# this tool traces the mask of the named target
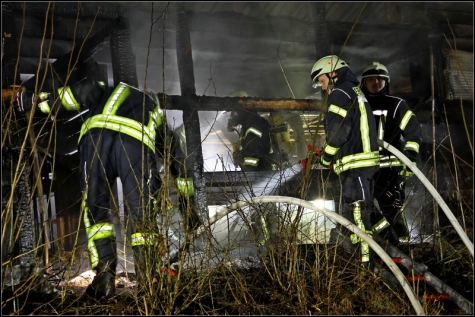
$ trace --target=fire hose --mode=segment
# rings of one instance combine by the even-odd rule
[[[400,283],[410,300],[417,315],[424,315],[424,311],[414,292],[410,286],[406,278],[397,265],[393,262],[391,258],[372,238],[347,219],[328,209],[317,207],[309,202],[298,198],[281,196],[263,196],[259,197],[254,197],[250,198],[250,201],[238,201],[218,212],[212,217],[210,219],[208,223],[199,227],[195,232],[195,236],[199,236],[213,224],[232,211],[246,206],[253,203],[284,203],[297,205],[308,209],[320,212],[329,218],[343,225],[363,239],[381,258],[386,263]]]
[[[442,209],[464,243],[473,258],[474,256],[474,247],[473,242],[471,242],[467,235],[460,225],[458,221],[453,214],[445,202],[437,191],[434,187],[424,175],[406,156],[397,149],[391,145],[384,141],[378,139],[378,144],[383,147],[396,156],[412,171],[429,191]]]
[[[238,201],[218,212],[205,224],[199,227],[194,233],[195,237],[199,236],[212,225],[220,219],[235,210],[246,206],[252,203],[274,203],[278,202],[298,205],[319,212],[343,225],[356,234],[370,245],[370,246],[381,258],[388,266],[400,283],[410,300],[415,310],[418,315],[423,315],[424,312],[412,289],[409,285],[405,277],[389,255],[368,235],[345,218],[333,212],[323,208],[318,208],[307,201],[292,197],[278,196],[262,196],[260,197],[252,197],[250,201]],[[400,159],[418,178],[429,191],[440,206],[466,246],[473,258],[474,255],[473,244],[470,240],[445,202],[434,187],[419,169],[402,153],[393,146],[382,140],[378,140],[378,144],[386,149]]]

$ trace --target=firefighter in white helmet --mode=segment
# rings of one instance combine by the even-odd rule
[[[422,131],[418,120],[405,100],[397,97],[391,96],[389,90],[390,77],[387,68],[379,62],[373,62],[365,68],[362,74],[361,89],[368,100],[374,114],[378,128],[378,138],[390,144],[402,152],[415,164],[420,160],[419,149],[422,138]],[[379,233],[393,244],[408,243],[410,238],[410,234],[406,220],[404,207],[405,193],[405,181],[412,173],[399,159],[386,150],[380,147],[381,159],[379,172],[375,176],[375,189],[374,196],[383,214],[374,214],[373,224],[373,230]]]
[[[319,59],[314,65],[311,71],[311,78],[313,87],[321,86],[323,91],[328,94],[326,110],[324,116],[325,144],[320,157],[320,162],[323,166],[332,167],[334,172],[339,176],[342,186],[343,206],[339,208],[341,214],[368,234],[372,234],[371,214],[373,210],[373,177],[379,168],[379,157],[376,126],[374,117],[371,113],[371,109],[364,95],[358,86],[359,82],[345,61],[335,55],[330,55]],[[371,262],[371,251],[368,244],[354,234],[350,235],[352,243],[360,245],[360,258],[362,263],[368,266]],[[343,226],[341,230],[346,234],[350,234]]]

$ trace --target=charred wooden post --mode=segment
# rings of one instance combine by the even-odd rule
[[[317,60],[324,56],[331,54],[328,36],[328,28],[326,18],[326,2],[316,2],[312,3],[314,26],[315,35],[316,55],[316,60]]]
[[[138,80],[135,62],[131,40],[130,25],[128,19],[124,17],[121,17],[116,20],[116,23],[110,36],[110,49],[111,53],[114,87],[118,85],[121,82],[125,83],[134,87],[138,87]]]
[[[198,113],[198,109],[201,109],[196,94],[194,73],[192,55],[192,50],[186,12],[182,3],[178,2],[176,4],[177,23],[176,28],[176,48],[177,60],[182,98],[179,103],[183,105],[183,118],[185,129],[186,142],[187,152],[190,157],[194,186],[194,204],[195,210],[202,222],[208,221],[208,213],[206,199],[206,190],[204,178],[204,167],[201,142],[200,126]]]

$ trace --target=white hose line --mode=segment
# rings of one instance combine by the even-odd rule
[[[473,259],[474,255],[474,247],[473,242],[471,242],[468,236],[462,228],[457,220],[445,202],[437,191],[434,187],[424,175],[406,156],[393,146],[386,142],[378,139],[378,144],[386,149],[400,159],[418,178],[429,191],[442,209],[453,226],[466,246]]]
[[[324,208],[320,208],[304,200],[298,198],[282,196],[262,196],[260,197],[254,197],[250,198],[250,201],[238,201],[218,212],[210,218],[209,222],[199,227],[195,232],[195,236],[199,236],[213,224],[226,215],[235,210],[246,206],[253,203],[284,203],[297,205],[305,208],[319,212],[343,225],[353,232],[359,237],[369,244],[372,249],[378,254],[391,270],[403,288],[410,300],[414,309],[418,315],[425,315],[424,311],[420,303],[409,284],[405,276],[391,258],[372,238],[348,220],[345,218],[334,212]]]

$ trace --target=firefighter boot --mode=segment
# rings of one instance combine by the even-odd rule
[[[157,272],[158,263],[160,262],[161,258],[166,252],[164,254],[163,246],[154,252],[153,251],[152,246],[139,245],[141,246],[133,246],[132,248],[134,257],[134,261],[136,278],[136,285],[137,289],[143,288],[145,285],[149,285],[157,283],[159,276]]]
[[[144,285],[147,278],[146,269],[145,270],[146,264],[146,253],[145,246],[134,246],[132,247],[134,259],[135,274],[136,276],[136,281],[137,289],[139,285]]]
[[[96,269],[98,272],[91,283],[86,290],[86,294],[94,298],[99,299],[103,297],[111,296],[115,294],[115,267],[113,270],[110,263],[106,263],[100,262]]]
[[[392,227],[393,226],[389,226],[381,231],[379,234],[383,240],[386,240],[391,244],[395,246],[397,246],[399,243],[399,239],[396,233]]]
[[[91,284],[87,287],[86,292],[87,295],[94,298],[99,299],[106,296],[113,296],[115,293],[116,258],[115,251],[116,245],[113,239],[105,238],[107,239],[100,239],[95,241],[96,250],[99,257],[99,262],[95,267],[96,275]]]

